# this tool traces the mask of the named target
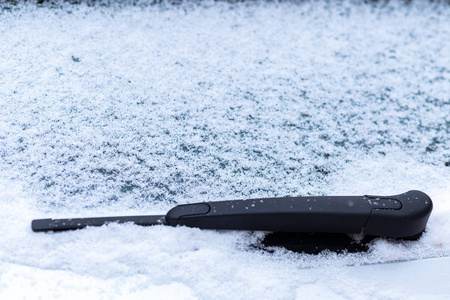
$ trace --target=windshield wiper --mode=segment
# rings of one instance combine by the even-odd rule
[[[349,234],[360,233],[375,236],[380,236],[398,238],[405,238],[415,236],[423,232],[432,210],[432,202],[428,195],[420,191],[413,190],[402,194],[391,196],[325,196],[270,198],[195,203],[177,206],[173,208],[165,215],[105,217],[95,218],[43,219],[32,220],[32,230],[37,232],[70,230],[79,229],[89,226],[100,226],[110,223],[123,223],[130,222],[138,225],[147,226],[159,225],[196,227],[203,229],[237,230],[283,232],[300,232],[345,233]]]

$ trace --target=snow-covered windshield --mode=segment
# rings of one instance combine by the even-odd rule
[[[33,287],[44,299],[74,293],[96,293],[107,298],[124,295],[210,299],[275,298],[290,299],[322,291],[326,295],[349,297],[397,297],[396,292],[375,289],[334,270],[343,266],[450,256],[450,8],[448,4],[422,1],[383,3],[365,3],[361,1],[250,2],[234,3],[207,1],[149,5],[144,1],[121,1],[112,5],[65,4],[54,0],[58,4],[6,3],[0,9],[0,275],[0,290],[8,293],[22,285]],[[423,190],[433,199],[434,209],[423,237],[417,241],[375,240],[367,252],[302,254],[275,247],[271,252],[254,248],[264,237],[264,233],[211,231],[180,227],[113,225],[54,234],[36,234],[29,227],[33,218],[163,214],[177,204],[234,199],[310,195],[394,195],[413,189]],[[329,285],[325,293],[319,277],[327,278]],[[310,278],[302,269],[316,270]]]

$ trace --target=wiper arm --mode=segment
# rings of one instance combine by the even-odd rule
[[[369,235],[399,238],[406,238],[419,234],[424,230],[432,210],[432,202],[428,195],[420,191],[410,191],[399,195],[389,196],[323,196],[301,197],[271,198],[194,203],[174,207],[166,215],[146,216],[132,216],[89,218],[55,219],[40,219],[32,221],[32,230],[37,232],[42,231],[61,231],[79,229],[89,226],[101,226],[111,222],[122,223],[130,222],[144,226],[161,225],[176,226],[181,225],[206,229],[245,230],[256,231],[289,232],[361,233]]]

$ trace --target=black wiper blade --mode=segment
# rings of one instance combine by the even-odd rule
[[[353,233],[361,233],[369,235],[399,238],[405,238],[415,236],[423,232],[432,210],[432,201],[426,194],[420,191],[410,191],[399,195],[389,196],[324,196],[302,197],[270,198],[196,203],[176,206],[165,215],[151,216],[136,216],[62,219],[41,219],[32,221],[32,231],[59,231],[79,229],[89,226],[101,226],[108,223],[115,222],[122,223],[129,222],[145,226],[160,225],[196,227],[204,229],[246,230],[255,231],[288,232],[300,232]]]
[[[88,226],[101,226],[110,223],[126,223],[130,222],[139,225],[144,226],[163,225],[167,225],[164,215],[152,215],[148,216],[144,215],[145,216],[128,216],[106,217],[80,218],[54,219],[38,219],[32,221],[32,230],[36,232],[43,231],[62,231],[80,229],[84,228]]]

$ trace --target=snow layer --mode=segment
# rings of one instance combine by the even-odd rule
[[[246,298],[287,299],[308,297],[383,298],[411,297],[407,290],[379,289],[376,281],[362,285],[364,279],[349,275],[344,266],[437,257],[450,255],[450,6],[426,2],[369,4],[356,2],[256,2],[233,4],[218,2],[187,2],[181,5],[147,5],[141,1],[138,7],[126,4],[106,6],[69,5],[43,6],[21,4],[0,12],[0,298],[61,298],[69,296],[97,295],[107,298],[126,296],[161,298],[239,299]],[[32,234],[29,224],[32,218],[164,213],[175,204],[216,200],[303,195],[397,194],[412,189],[424,190],[434,200],[434,209],[424,236],[418,241],[376,240],[368,253],[350,254],[323,253],[316,256],[276,249],[273,254],[252,248],[264,237],[264,233],[207,231],[197,229],[160,227],[144,228],[127,224],[53,234]]]

